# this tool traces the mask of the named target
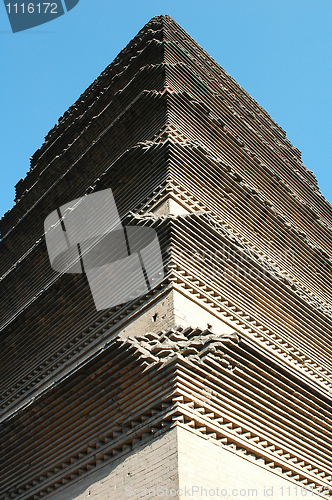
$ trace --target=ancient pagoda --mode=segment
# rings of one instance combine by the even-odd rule
[[[169,16],[153,18],[58,121],[32,159],[29,173],[16,186],[16,205],[1,219],[0,266],[0,376],[1,398],[0,431],[0,499],[118,500],[145,498],[283,498],[332,496],[332,335],[331,330],[332,208],[319,191],[315,176],[302,164],[300,151],[289,142],[283,129]],[[112,191],[122,227],[149,227],[158,235],[164,275],[140,295],[102,310],[96,308],[86,272],[57,272],[51,265],[45,237],[45,218],[70,202],[107,190]]]

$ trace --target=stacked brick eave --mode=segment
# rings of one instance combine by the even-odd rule
[[[1,424],[1,442],[6,458],[1,477],[1,500],[17,495],[22,499],[30,500],[61,491],[62,487],[119,457],[175,425],[180,425],[298,484],[307,485],[317,492],[323,487],[329,488],[332,480],[329,450],[331,445],[330,424],[330,411],[331,397],[312,388],[303,380],[250,341],[242,340],[235,334],[220,336],[209,330],[179,327],[157,333],[147,333],[137,338],[115,339],[96,356],[91,358],[43,394]]]
[[[269,116],[177,23],[165,15],[152,19],[70,109],[46,137],[43,146],[34,154],[28,176],[17,185],[17,204],[1,221],[0,310],[0,389],[1,393],[0,432],[4,451],[0,500],[11,498],[34,500],[47,495],[55,497],[66,486],[178,425],[300,485],[311,485],[316,493],[323,485],[331,492],[331,405],[332,383],[331,346],[331,254],[332,208],[319,193],[314,175],[302,164],[299,151],[287,140],[285,133]],[[72,199],[111,187],[123,224],[148,225],[157,230],[165,269],[164,282],[145,296],[101,312],[96,312],[85,275],[58,275],[50,268],[43,231],[44,218],[53,210]],[[173,294],[178,294],[234,331],[231,337],[219,338],[213,331],[181,327],[171,318],[163,331],[155,330],[137,338],[119,339],[119,333]],[[172,208],[161,215],[167,202]]]

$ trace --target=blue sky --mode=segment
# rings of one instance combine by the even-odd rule
[[[0,5],[0,65],[1,69],[0,92],[0,217],[14,205],[14,185],[29,171],[29,158],[43,142],[44,137],[59,118],[152,16],[168,13],[229,73],[266,109],[275,121],[285,129],[291,142],[302,151],[303,162],[317,177],[320,188],[325,197],[332,203],[331,151],[332,147],[332,63],[332,0],[176,0],[163,1],[155,0],[124,0],[117,2],[110,0],[80,0],[79,4],[67,14],[39,27],[18,33],[12,34],[4,5]]]

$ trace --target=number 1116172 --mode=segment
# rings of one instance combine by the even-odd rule
[[[57,7],[58,7],[57,3],[40,3],[36,4],[32,3],[17,3],[13,4],[9,3],[6,6],[8,10],[8,14],[15,13],[20,13],[25,14],[23,13],[34,14],[32,13],[45,14],[47,13],[52,14],[57,14]]]

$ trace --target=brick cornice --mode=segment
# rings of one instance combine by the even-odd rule
[[[241,375],[240,355],[248,368],[252,362],[257,363],[258,374],[265,361],[254,355],[255,346],[251,354],[235,334],[219,336],[208,330],[179,327],[157,333],[147,333],[137,338],[114,339],[112,346],[114,359],[131,359],[132,369],[120,370],[121,397],[119,401],[123,412],[115,421],[109,420],[109,425],[90,438],[86,445],[77,449],[75,453],[64,457],[49,470],[41,466],[39,475],[18,486],[9,488],[0,499],[15,498],[30,500],[53,495],[60,492],[62,488],[127,453],[164,432],[174,425],[179,425],[289,480],[311,489],[318,494],[325,488],[325,495],[332,496],[332,471],[309,458],[302,451],[295,451],[296,445],[286,445],[287,436],[281,428],[279,438],[263,431],[255,420],[249,421],[244,409],[236,414],[236,408],[223,402],[225,389],[220,388],[228,378],[231,385],[233,379]],[[54,397],[45,396],[24,411],[27,417],[20,416],[15,426],[17,439],[20,439],[20,426],[30,420],[34,426],[41,419],[46,404],[51,405],[45,414],[51,426],[51,413],[56,409]],[[105,374],[108,366],[90,361],[88,370],[90,383],[94,384],[95,373]],[[157,390],[160,375],[165,379],[163,391]],[[70,423],[67,433],[67,441],[75,431]],[[10,436],[12,425],[9,420],[5,432]],[[61,400],[60,387],[52,392]],[[81,411],[81,404],[76,404],[77,416]],[[277,375],[278,371],[267,373],[270,378]],[[281,394],[284,374],[279,379]],[[133,387],[132,395],[128,394],[127,386]],[[30,453],[28,441],[24,453]],[[141,394],[139,398],[135,397],[138,390]],[[45,444],[44,454],[50,445]],[[252,384],[254,388],[256,383],[253,378]],[[297,428],[297,433],[302,433],[301,429]],[[65,393],[72,397],[64,387]],[[34,440],[38,440],[38,431]],[[3,480],[9,473],[5,472]],[[140,408],[142,400],[144,408]],[[141,385],[136,384],[141,379]],[[276,400],[276,407],[280,405]]]

